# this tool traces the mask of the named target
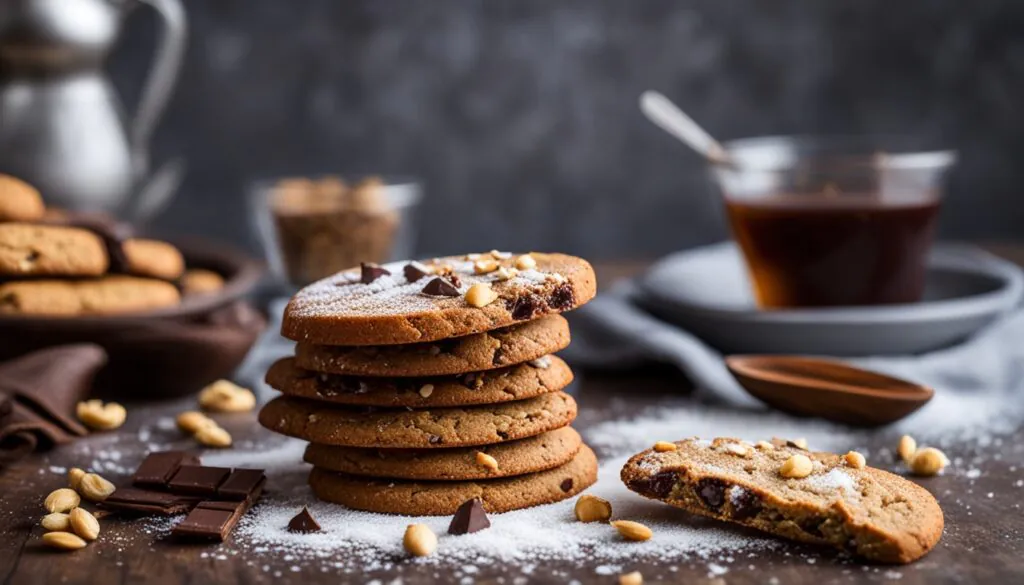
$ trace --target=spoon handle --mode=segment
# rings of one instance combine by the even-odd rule
[[[723,164],[733,164],[731,159],[722,145],[702,128],[692,119],[661,93],[651,90],[641,93],[640,102],[640,109],[650,121],[664,130],[687,144],[696,151],[714,163]]]

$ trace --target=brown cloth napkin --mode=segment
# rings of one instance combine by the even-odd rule
[[[87,434],[87,430],[74,417],[75,405],[90,393],[95,375],[107,364],[107,355],[101,346],[91,344],[75,344],[36,351],[0,364],[0,470],[38,449],[47,449],[55,445],[66,443]]]

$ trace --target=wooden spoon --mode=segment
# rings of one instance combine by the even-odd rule
[[[926,404],[935,393],[931,388],[886,375],[854,367],[838,361],[796,356],[774,355],[736,355],[725,358],[726,366],[740,384],[752,395],[769,405],[783,411],[802,416],[812,416],[857,426],[873,427],[891,423],[907,416]]]

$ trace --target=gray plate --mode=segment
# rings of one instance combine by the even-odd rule
[[[676,253],[657,263],[639,282],[638,302],[654,314],[687,330],[725,353],[793,353],[846,356],[915,354],[956,344],[1017,306],[1024,293],[1024,277],[1018,267],[972,247],[938,244],[930,255],[924,301],[915,304],[817,309],[761,310],[756,307],[743,261],[737,248],[729,243]]]

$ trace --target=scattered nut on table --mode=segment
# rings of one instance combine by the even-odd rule
[[[91,513],[84,509],[79,507],[72,510],[69,514],[69,522],[73,532],[86,541],[92,541],[97,539],[100,531],[100,526],[98,521]]]
[[[438,541],[436,536],[426,524],[409,524],[406,530],[403,539],[403,545],[406,551],[411,555],[421,557],[428,556],[436,550]]]
[[[634,521],[624,520],[612,521],[611,525],[616,528],[622,537],[627,540],[637,542],[649,540],[653,535],[651,529],[644,525]]]
[[[949,460],[942,451],[932,447],[928,447],[917,450],[909,462],[908,466],[912,474],[924,477],[930,477],[938,474],[949,464]]]
[[[608,522],[612,515],[612,506],[607,500],[590,494],[583,494],[577,500],[574,507],[575,517],[581,522],[587,523],[592,522]]]
[[[112,430],[118,428],[124,424],[127,414],[125,407],[114,402],[104,404],[101,400],[94,399],[78,403],[76,407],[76,415],[81,422],[92,430]]]
[[[63,550],[67,551],[78,550],[87,546],[87,542],[79,536],[69,532],[61,531],[49,532],[42,535],[42,540],[46,545],[59,550]]]
[[[256,405],[255,395],[250,390],[241,387],[228,380],[219,380],[204,388],[200,393],[198,399],[201,408],[208,411],[225,413],[234,412],[244,412],[251,411]]]
[[[44,506],[47,511],[51,513],[65,513],[75,508],[80,504],[81,498],[77,492],[69,488],[60,488],[50,493],[44,500]]]
[[[183,432],[190,434],[194,434],[204,427],[218,426],[216,422],[201,412],[197,411],[186,411],[179,414],[176,418],[176,426]]]
[[[87,473],[82,478],[79,485],[79,491],[84,498],[92,502],[101,502],[114,492],[116,488],[112,483],[99,475],[94,473]]]

